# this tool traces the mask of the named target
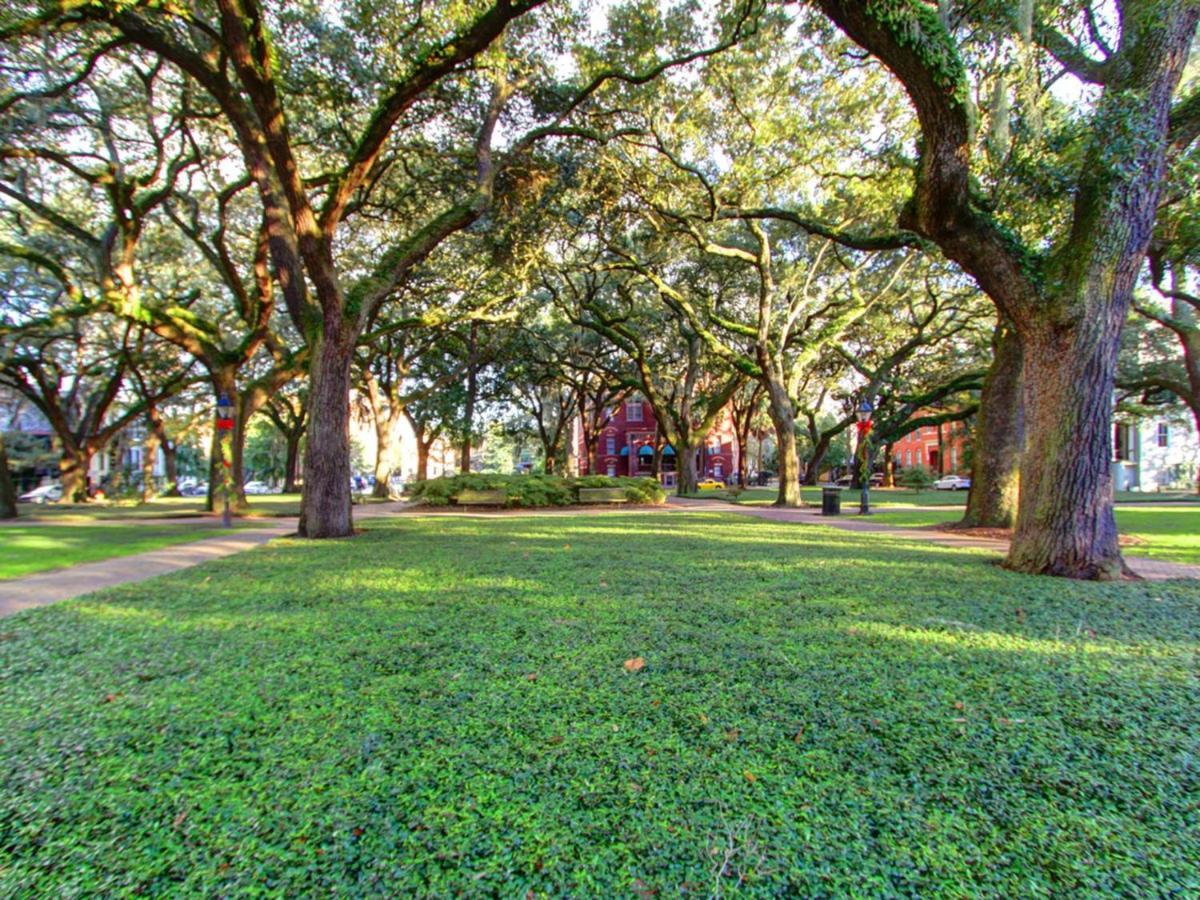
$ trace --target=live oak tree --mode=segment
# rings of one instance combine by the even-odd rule
[[[980,200],[972,185],[981,164],[972,142],[971,75],[956,37],[932,8],[918,0],[865,3],[819,0],[815,5],[890,71],[906,89],[922,130],[914,188],[900,216],[900,224],[928,238],[972,275],[1005,316],[1022,342],[1027,448],[1021,462],[1019,511],[1007,565],[1019,571],[1083,578],[1117,578],[1123,569],[1111,505],[1109,425],[1119,336],[1152,233],[1168,156],[1193,140],[1200,127],[1200,97],[1172,102],[1200,15],[1200,5],[1187,1],[1126,0],[1116,3],[1109,39],[1093,33],[1086,47],[1067,32],[1077,17],[1075,6],[1046,10],[1000,24],[1026,52],[1045,53],[1098,96],[1093,106],[1084,110],[1065,165],[1058,170],[1059,192],[1075,200],[1056,228],[1036,236],[1023,236]]]
[[[245,177],[222,178],[229,167],[206,163],[219,154],[221,135],[212,133],[210,113],[192,102],[187,83],[151,56],[110,46],[80,78],[65,61],[25,79],[21,90],[5,97],[5,125],[10,127],[0,157],[12,181],[2,192],[7,213],[24,216],[28,226],[11,230],[0,252],[39,266],[64,284],[64,300],[49,312],[52,318],[110,313],[149,331],[203,365],[212,386],[211,409],[217,396],[225,395],[236,405],[235,425],[228,445],[235,507],[244,507],[242,460],[246,424],[268,395],[303,371],[303,355],[279,328],[262,211],[246,195],[252,183]],[[207,508],[222,470],[220,436],[214,428]],[[91,47],[68,36],[54,45],[62,53]],[[151,404],[148,430],[158,443],[164,441]]]
[[[500,173],[515,173],[535,142],[571,133],[577,126],[567,124],[608,81],[649,79],[669,66],[696,56],[691,48],[668,60],[652,53],[650,63],[629,73],[607,67],[601,54],[584,59],[578,83],[559,89],[548,61],[556,49],[548,16],[522,28],[507,28],[542,2],[517,0],[384,10],[371,5],[334,17],[319,9],[271,10],[252,0],[218,0],[210,10],[84,2],[50,10],[8,28],[3,36],[13,39],[39,35],[50,29],[92,27],[102,41],[131,43],[171,64],[208,97],[229,129],[265,211],[270,256],[283,297],[310,350],[311,407],[300,532],[313,538],[352,534],[349,480],[348,399],[354,346],[374,313],[442,240],[480,220],[510,187]],[[374,260],[342,256],[348,223],[384,182],[413,195],[413,216]],[[629,33],[615,48],[640,63],[648,44]],[[499,153],[493,147],[497,127],[508,109],[507,131],[519,133]],[[727,23],[736,32],[748,18],[745,10]],[[331,65],[331,60],[352,58],[354,66]]]

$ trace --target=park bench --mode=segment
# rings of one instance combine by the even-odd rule
[[[460,506],[505,506],[507,502],[506,492],[502,490],[463,490],[456,496],[456,503]]]
[[[623,488],[579,488],[579,503],[624,503],[629,501]]]

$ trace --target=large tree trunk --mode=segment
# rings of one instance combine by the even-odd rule
[[[676,494],[680,496],[696,493],[698,480],[697,469],[695,459],[699,445],[686,443],[681,440],[675,448],[677,469]]]
[[[795,431],[795,419],[792,404],[783,385],[772,379],[766,383],[769,414],[776,431],[779,481],[778,495],[774,505],[782,507],[796,507],[801,505],[798,447]]]
[[[815,486],[818,482],[821,468],[830,448],[832,437],[829,433],[823,433],[816,442],[805,466],[804,485]]]
[[[891,488],[895,487],[894,466],[894,442],[888,442],[885,446],[883,464],[883,479],[881,485],[882,487]]]
[[[61,503],[84,503],[88,501],[88,474],[93,453],[92,449],[86,445],[76,447],[65,446],[59,463],[62,489]]]
[[[970,490],[965,514],[960,524],[965,527],[1011,528],[1016,520],[1020,480],[1019,472],[1024,436],[1022,382],[1023,354],[1019,335],[1009,324],[999,323],[994,340],[994,358],[983,386],[973,442],[973,454]]]
[[[0,519],[9,519],[16,518],[18,514],[16,489],[9,468],[2,431],[0,431]]]
[[[353,534],[349,427],[350,413],[349,398],[353,340],[346,325],[332,328],[327,316],[324,332],[316,338],[312,356],[310,383],[308,436],[304,464],[304,480],[299,532],[302,537],[317,538],[347,537]]]
[[[1088,579],[1112,579],[1121,576],[1123,567],[1112,508],[1111,459],[1111,427],[1116,355],[1126,306],[1116,301],[1095,315],[1081,316],[1073,327],[1047,321],[1036,322],[1023,336],[1025,420],[1029,442],[1020,467],[1020,495],[1016,528],[1006,565],[1018,571]]]

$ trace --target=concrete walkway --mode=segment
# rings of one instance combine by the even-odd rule
[[[234,533],[180,544],[148,552],[87,563],[0,582],[0,618],[26,609],[80,596],[100,589],[144,580],[241,552],[297,530],[299,520],[294,517],[254,519],[254,527],[243,528]],[[58,523],[64,525],[114,526],[124,528],[183,523],[211,527],[214,520],[219,524],[219,516],[201,518],[128,520],[118,522],[82,521]],[[355,520],[393,514],[405,506],[401,503],[381,503],[354,508]]]
[[[834,517],[821,515],[819,508],[812,506],[790,509],[743,505],[716,500],[670,497],[669,507],[694,511],[731,512],[771,521],[829,526],[849,531],[884,534],[918,542],[925,542],[944,546],[983,549],[992,551],[999,555],[1008,554],[1009,541],[966,535],[960,535],[935,529],[893,526],[879,520],[845,515]],[[1136,575],[1148,580],[1163,580],[1183,578],[1200,578],[1200,566],[1169,562],[1124,554],[1125,562]]]
[[[261,528],[244,529],[232,534],[213,537],[148,552],[87,563],[0,582],[0,617],[14,614],[22,610],[71,598],[104,588],[144,580],[243,551],[295,530],[295,523]]]

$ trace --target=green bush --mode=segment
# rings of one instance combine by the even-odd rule
[[[540,508],[572,505],[578,503],[578,488],[622,488],[629,502],[644,504],[662,504],[667,494],[654,478],[607,477],[595,475],[576,478],[542,475],[510,475],[470,473],[418,482],[410,490],[410,498],[426,505],[445,506],[454,504],[459,494],[468,490],[503,490],[506,495],[506,506],[512,508]]]
[[[930,488],[935,480],[928,470],[920,466],[904,469],[896,478],[897,483],[905,487],[912,488],[916,493]]]

